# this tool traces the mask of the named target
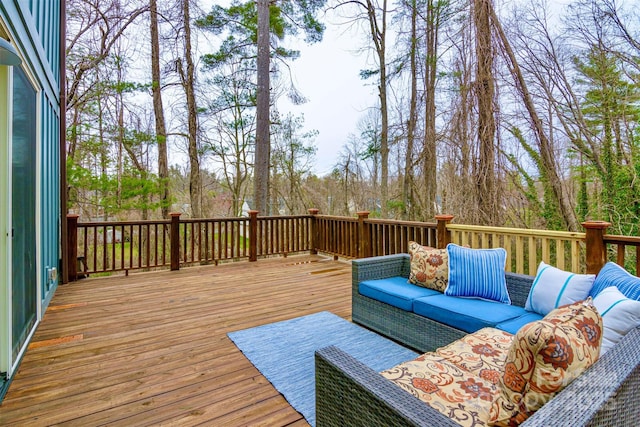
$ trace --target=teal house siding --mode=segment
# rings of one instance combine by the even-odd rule
[[[1,0],[0,5],[0,36],[9,43],[22,62],[18,65],[0,62],[0,402],[7,389],[25,351],[61,280],[61,228],[62,224],[61,187],[61,113],[61,36],[62,0]]]
[[[60,164],[59,160],[60,154],[59,144],[60,126],[60,112],[58,106],[54,104],[43,94],[42,99],[42,125],[43,137],[41,141],[42,172],[41,183],[41,228],[43,232],[41,236],[41,279],[43,311],[49,303],[58,283],[59,277],[48,277],[52,267],[59,270],[61,237],[60,234],[60,214],[61,210],[60,201]],[[50,142],[56,140],[56,145]]]

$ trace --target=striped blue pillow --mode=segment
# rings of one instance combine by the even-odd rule
[[[596,276],[592,274],[577,274],[559,269],[543,262],[541,262],[538,267],[537,272],[528,296],[525,306],[526,310],[535,312],[544,316],[554,309],[564,305],[570,304],[584,300],[588,297]]]
[[[590,295],[595,298],[601,291],[608,287],[613,286],[617,287],[620,292],[628,298],[640,301],[640,278],[632,275],[614,262],[607,262],[600,271],[597,276],[591,290]]]
[[[506,250],[502,248],[488,249],[474,249],[462,247],[455,244],[448,244],[447,249],[449,260],[449,279],[445,294],[451,296],[477,298],[511,304],[505,281]]]

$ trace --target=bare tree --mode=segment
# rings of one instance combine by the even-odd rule
[[[499,47],[505,58],[518,93],[528,114],[528,122],[534,133],[540,160],[541,172],[548,182],[566,228],[573,231],[578,230],[578,223],[576,213],[572,204],[570,195],[566,188],[557,163],[557,151],[544,128],[543,122],[538,113],[531,94],[515,54],[498,18],[492,8],[491,15],[492,24],[498,36]],[[548,69],[548,65],[537,64],[544,67],[540,71]],[[525,37],[530,40],[530,36]]]
[[[270,71],[269,66],[270,60],[269,0],[257,0],[258,29],[257,34],[257,99],[256,122],[256,142],[254,165],[254,208],[263,214],[268,216],[269,184],[270,140]]]
[[[202,200],[202,189],[200,169],[200,155],[198,147],[198,113],[195,92],[195,67],[193,59],[193,51],[191,41],[191,33],[190,0],[183,0],[182,3],[184,42],[184,56],[186,64],[186,70],[182,67],[181,60],[178,68],[181,75],[181,79],[186,97],[188,120],[188,152],[190,168],[189,190],[191,205],[191,210],[193,218],[202,218],[201,204]]]
[[[425,95],[424,136],[423,150],[422,154],[424,187],[423,192],[424,198],[422,219],[431,219],[435,214],[437,183],[437,166],[436,97],[437,67],[440,25],[442,13],[445,6],[442,1],[427,0],[425,22],[426,20],[425,39],[426,48],[425,52],[424,91]]]
[[[402,195],[403,215],[404,219],[409,219],[412,215],[415,205],[413,195],[414,181],[413,177],[414,173],[414,142],[418,119],[417,107],[418,101],[418,57],[419,53],[418,46],[418,8],[416,0],[411,0],[409,5],[411,26],[409,55],[410,63],[410,91],[409,116],[407,126],[407,143],[404,162],[404,172],[402,190]]]
[[[474,20],[476,41],[476,76],[475,89],[478,106],[478,131],[479,157],[476,170],[478,208],[484,219],[483,223],[491,225],[501,224],[500,205],[498,197],[496,178],[496,126],[494,114],[495,83],[494,78],[494,51],[491,36],[491,23],[490,19],[493,9],[492,0],[475,0],[472,7]]]
[[[160,199],[161,213],[163,218],[169,218],[170,197],[169,188],[169,178],[167,144],[167,133],[165,124],[164,109],[162,101],[162,90],[160,68],[160,50],[158,22],[157,0],[149,0],[150,20],[151,48],[152,88],[153,105],[154,109],[156,139],[158,150],[158,173],[160,189]]]

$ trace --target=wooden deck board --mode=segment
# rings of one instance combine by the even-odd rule
[[[229,332],[327,310],[350,320],[351,312],[351,264],[321,257],[303,256],[185,268],[175,272],[163,271],[105,278],[90,278],[59,287],[38,329],[0,409],[0,425],[46,426],[51,425],[80,426],[115,425],[129,426],[148,425],[229,425],[300,426],[308,424],[252,365],[225,335]]]

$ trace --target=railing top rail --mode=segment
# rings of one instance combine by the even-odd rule
[[[348,222],[352,222],[357,223],[358,219],[356,218],[339,216],[323,215],[317,215],[316,218],[326,220],[330,220]]]
[[[82,222],[78,222],[77,227],[88,227],[117,226],[140,225],[167,224],[167,225],[172,222],[169,220],[137,220],[133,221],[102,221]]]
[[[376,224],[391,225],[400,225],[416,227],[422,227],[435,228],[437,227],[437,223],[414,221],[397,220],[393,220],[373,218],[368,218],[363,221],[366,223]]]
[[[217,218],[190,218],[180,219],[179,223],[199,223],[220,222],[244,222],[249,221],[249,217],[219,217]]]
[[[454,231],[465,231],[490,233],[499,234],[506,234],[516,236],[539,237],[544,237],[568,240],[584,240],[587,233],[581,232],[556,231],[537,229],[523,229],[503,227],[479,226],[474,225],[452,224],[448,224],[447,229]]]
[[[275,220],[292,219],[310,218],[314,215],[304,214],[302,215],[281,215],[261,216],[257,216],[258,221],[259,220],[270,220],[277,219]]]
[[[605,243],[614,244],[628,244],[640,246],[640,236],[634,236],[612,235],[603,235],[603,239]]]

